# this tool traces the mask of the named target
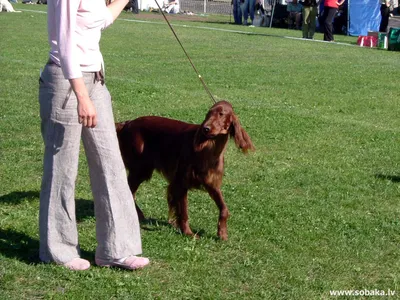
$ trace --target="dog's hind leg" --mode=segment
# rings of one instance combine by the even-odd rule
[[[212,186],[206,186],[206,189],[210,196],[215,202],[220,211],[219,216],[218,225],[218,229],[217,233],[219,237],[223,240],[227,240],[228,238],[227,225],[227,221],[229,217],[229,211],[224,200],[222,193],[220,189]]]

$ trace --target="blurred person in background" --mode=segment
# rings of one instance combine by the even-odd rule
[[[381,11],[381,21],[379,31],[382,32],[386,33],[387,31],[387,26],[388,28],[390,14],[391,2],[390,0],[381,0],[380,13]]]
[[[297,1],[299,0],[293,0],[287,4],[288,19],[288,23],[289,29],[299,29],[301,28],[302,10],[302,5]]]
[[[253,23],[255,15],[255,8],[256,0],[243,0],[241,7],[242,11],[243,21],[243,25],[253,25]],[[248,19],[250,16],[250,24],[248,23]]]
[[[319,0],[305,0],[302,4],[303,8],[303,21],[302,26],[303,38],[308,39],[314,39],[314,35],[316,30],[316,20],[318,12],[318,8]]]
[[[324,2],[324,6],[323,13],[321,19],[322,26],[324,34],[324,41],[333,42],[334,42],[333,27],[333,21],[338,11],[339,6],[340,6],[346,1],[344,0],[325,0]]]

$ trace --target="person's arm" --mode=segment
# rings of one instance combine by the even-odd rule
[[[77,108],[78,114],[78,121],[84,125],[82,126],[94,128],[97,124],[97,115],[96,110],[89,96],[89,94],[83,79],[82,77],[79,78],[69,79],[70,84],[72,89],[76,95],[78,104]]]
[[[58,50],[61,68],[66,79],[83,77],[78,59],[79,55],[79,50],[77,46],[76,34],[75,34],[77,26],[77,13],[80,1],[78,0],[61,0],[56,2],[55,11],[55,15],[56,39]]]
[[[344,0],[340,1],[338,1],[335,3],[339,6],[340,6],[346,1]]]
[[[121,12],[125,7],[128,4],[129,0],[114,0],[114,1],[106,7],[110,10],[114,20],[118,17]]]
[[[79,57],[75,35],[77,23],[77,13],[80,1],[76,0],[60,0],[55,8],[56,19],[57,42],[61,68],[65,78],[69,80],[71,87],[77,98],[78,104],[77,108],[78,114],[78,121],[87,127],[94,127],[97,123],[96,111],[92,102],[89,97],[87,89],[84,83],[83,77],[77,57]]]

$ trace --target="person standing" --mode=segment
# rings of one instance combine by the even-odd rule
[[[133,270],[149,265],[149,259],[139,256],[142,252],[139,222],[132,195],[128,186],[124,164],[120,152],[115,128],[110,94],[104,83],[104,65],[99,46],[101,31],[111,25],[130,0],[116,0],[106,6],[105,1],[75,0],[48,0],[48,38],[50,46],[49,60],[39,79],[39,98],[42,135],[45,147],[44,152],[42,185],[40,195],[39,227],[40,239],[39,258],[45,263],[53,262],[73,270],[87,270],[90,266],[89,261],[80,257],[75,210],[75,183],[77,175],[81,139],[82,139],[89,168],[91,187],[94,200],[97,246],[95,256],[95,263],[100,266],[114,266]]]
[[[386,33],[389,22],[390,12],[390,7],[391,5],[390,0],[381,0],[381,5],[380,9],[381,15],[381,20],[380,27],[379,31],[382,32]]]
[[[139,7],[138,0],[130,0],[132,9],[132,13],[135,14],[139,14]]]
[[[242,24],[242,13],[241,4],[241,0],[232,0],[233,9],[234,23],[240,25]]]
[[[339,6],[340,6],[346,1],[344,0],[325,0],[324,4],[324,8],[322,17],[324,33],[324,41],[333,42],[334,42],[333,29],[333,21],[335,16],[338,11]]]
[[[254,0],[244,0],[244,1],[241,6],[243,18],[243,25],[248,25],[248,19],[250,16],[250,25],[252,25],[254,20],[255,14],[255,5],[256,1]]]
[[[303,5],[303,27],[302,25],[303,38],[308,39],[314,39],[314,36],[316,28],[316,16],[317,18],[319,0],[304,0]]]

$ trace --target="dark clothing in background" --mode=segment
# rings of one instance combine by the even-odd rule
[[[338,10],[339,9],[325,6],[324,9],[323,13],[322,18],[323,23],[322,23],[324,31],[324,41],[334,41],[333,32],[333,20]]]
[[[381,20],[380,27],[379,31],[382,32],[387,32],[388,22],[389,24],[390,7],[389,8],[386,4],[382,4],[380,9],[381,13]]]

